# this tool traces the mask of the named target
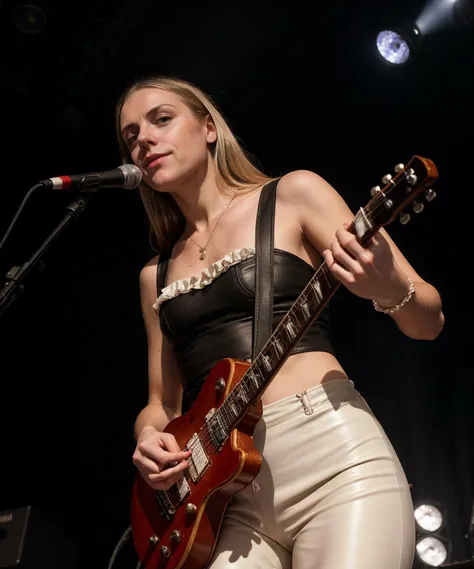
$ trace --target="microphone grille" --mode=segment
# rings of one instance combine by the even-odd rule
[[[123,187],[126,189],[133,189],[137,188],[140,183],[142,179],[142,173],[140,169],[136,165],[130,164],[125,164],[118,167],[123,172],[124,176],[124,182]]]

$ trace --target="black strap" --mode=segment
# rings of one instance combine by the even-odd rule
[[[255,310],[253,326],[253,338],[252,361],[256,358],[271,335],[273,327],[273,304],[274,282],[274,236],[276,189],[279,179],[275,179],[265,185],[262,190],[259,200],[257,216],[255,244],[256,251],[255,282]]]
[[[162,290],[165,286],[168,270],[169,261],[171,250],[172,249],[168,249],[165,253],[160,254],[157,267],[156,286],[157,284],[157,296],[160,296]]]

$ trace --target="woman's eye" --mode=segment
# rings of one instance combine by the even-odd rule
[[[159,124],[165,124],[170,121],[172,117],[167,115],[159,115],[155,120],[156,123]]]
[[[127,138],[126,142],[127,146],[131,146],[136,141],[137,137],[137,135],[131,135]]]

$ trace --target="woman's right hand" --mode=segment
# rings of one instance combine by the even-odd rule
[[[132,459],[140,474],[145,481],[155,490],[167,490],[182,477],[184,470],[190,466],[188,459],[191,455],[191,451],[181,451],[174,436],[169,433],[161,432],[150,426],[145,426],[140,433]]]

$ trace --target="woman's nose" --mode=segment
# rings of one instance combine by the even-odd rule
[[[139,145],[144,146],[156,145],[157,141],[156,133],[154,132],[152,128],[148,127],[142,127],[137,137],[137,141]]]

